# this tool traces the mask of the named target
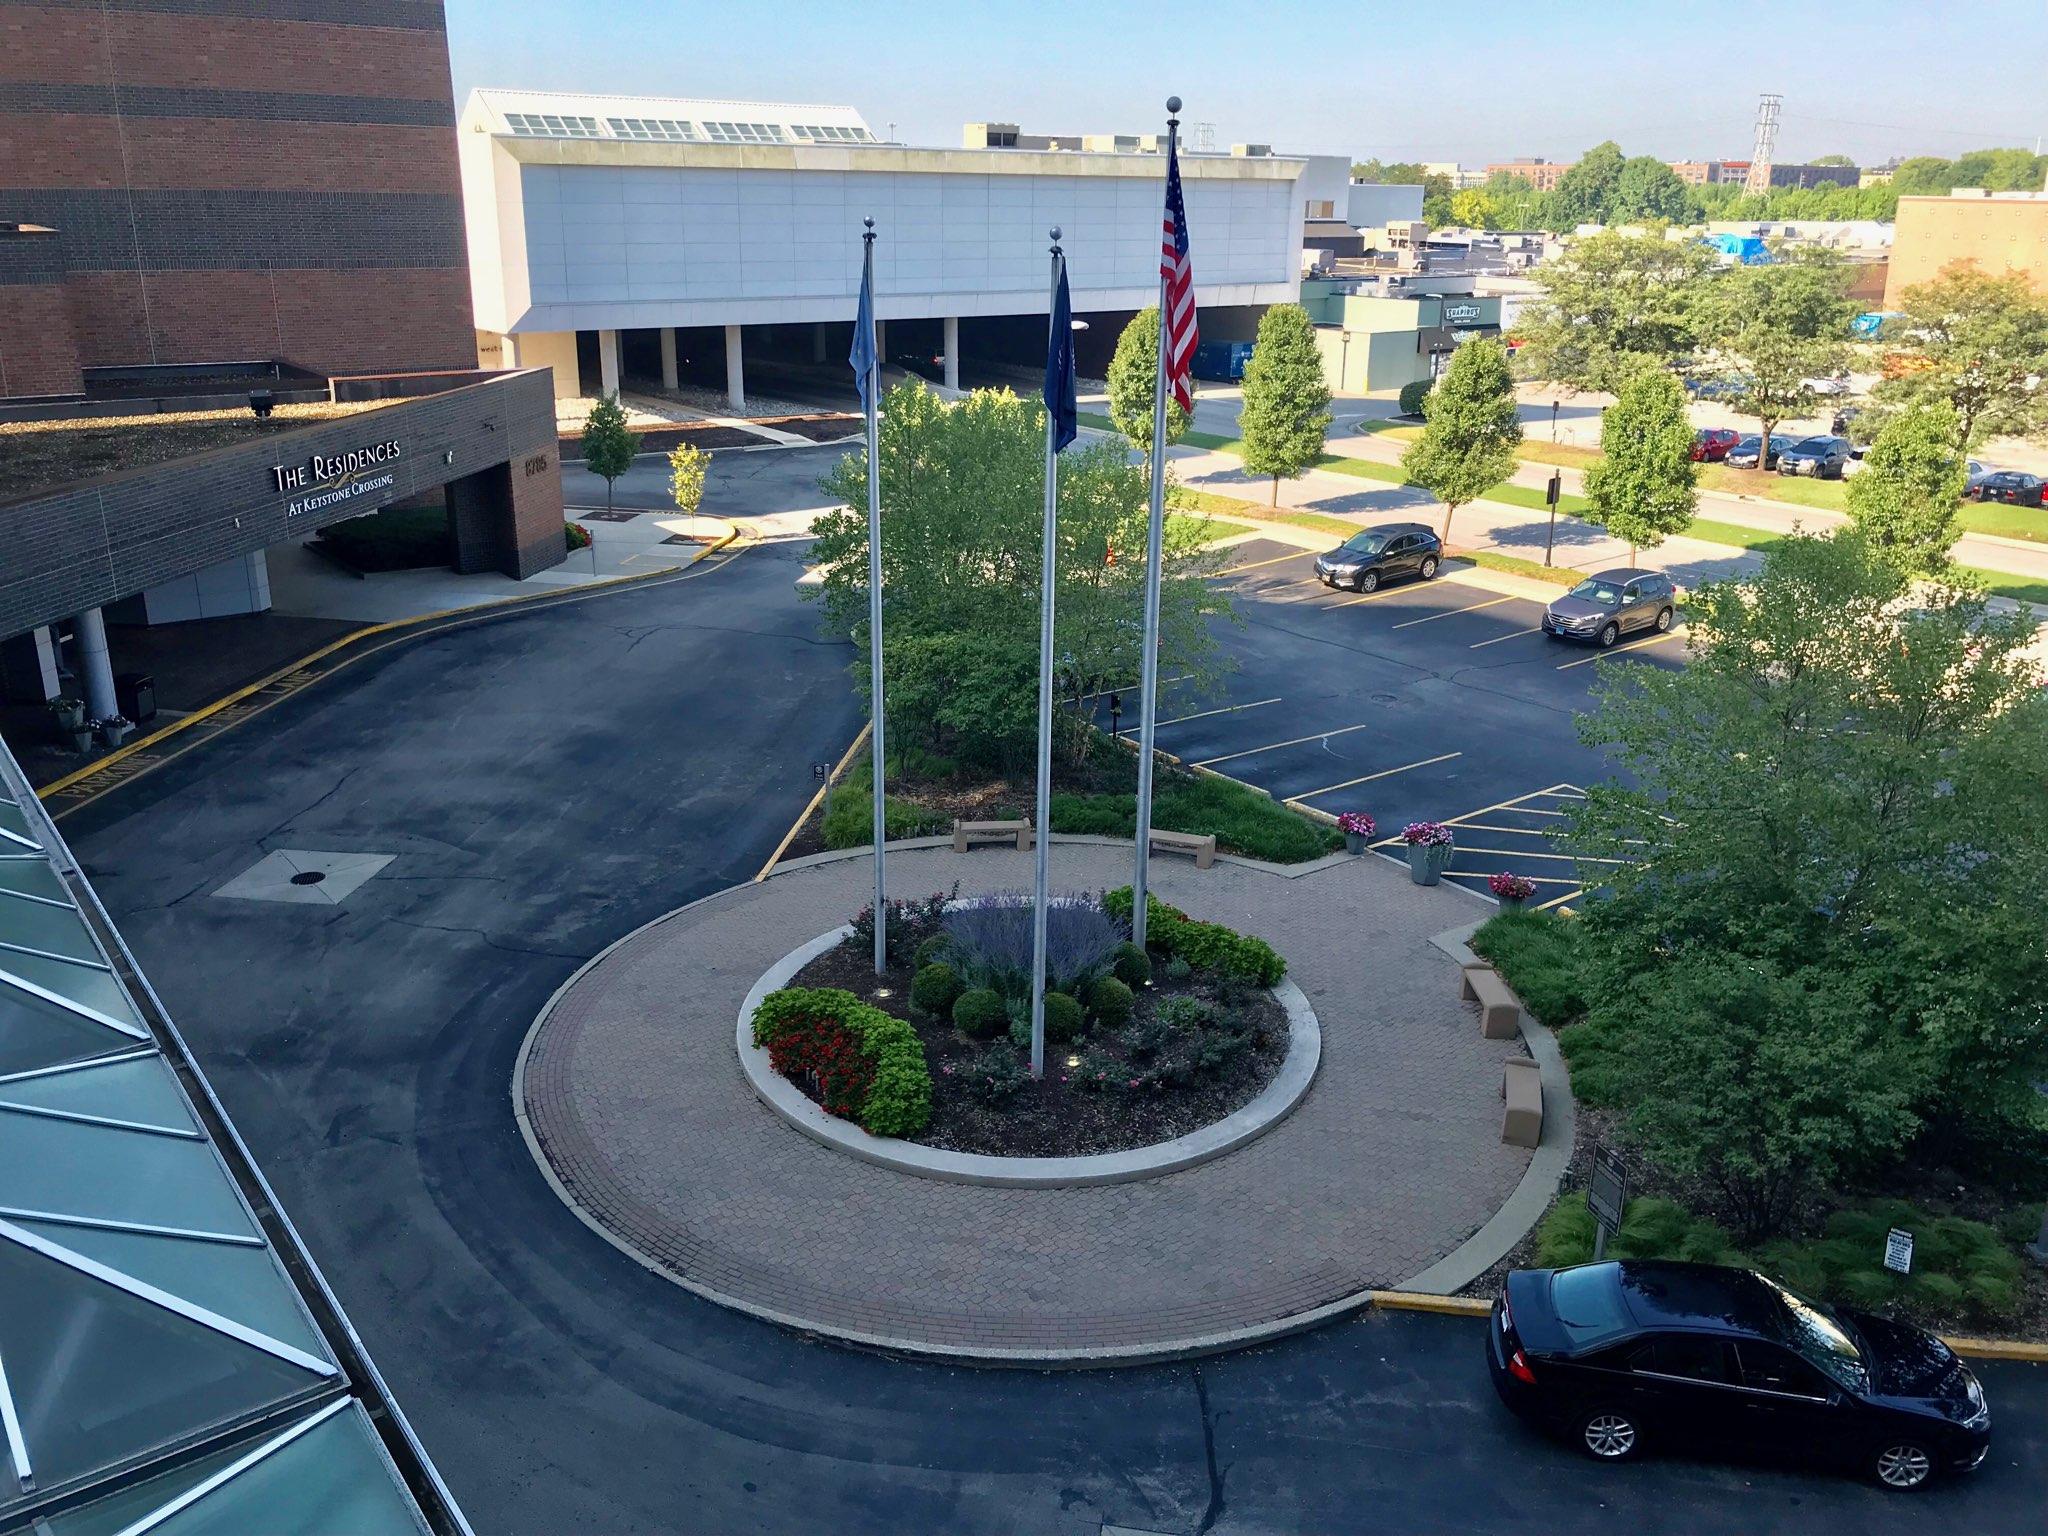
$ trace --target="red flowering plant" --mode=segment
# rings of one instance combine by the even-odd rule
[[[1488,877],[1488,886],[1495,896],[1503,900],[1526,901],[1535,894],[1535,885],[1531,879],[1506,871],[1500,871]]]
[[[1401,835],[1407,844],[1429,846],[1450,845],[1453,841],[1453,835],[1449,826],[1440,823],[1424,821],[1406,824]]]
[[[875,1136],[911,1136],[923,1130],[929,1121],[932,1083],[922,1044],[910,1025],[839,989],[787,988],[770,994],[757,1008],[752,1023],[753,1044],[766,1050],[777,1073],[816,1090],[820,1106],[835,1116],[851,1119]]]
[[[1376,830],[1376,824],[1372,815],[1362,812],[1346,812],[1339,815],[1337,824],[1345,834],[1371,838]]]
[[[821,1017],[806,1021],[770,1042],[768,1049],[771,1062],[777,1073],[798,1083],[809,1082],[816,1090],[818,1100],[828,1113],[846,1119],[858,1119],[874,1082],[875,1066],[862,1052],[861,1044],[850,1029],[836,1019]]]

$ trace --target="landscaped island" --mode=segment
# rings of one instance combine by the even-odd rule
[[[1263,941],[1194,919],[1151,898],[1146,952],[1129,942],[1130,889],[1100,894],[1060,894],[1048,904],[1045,1074],[1029,1076],[1032,907],[1025,893],[1001,892],[958,900],[950,893],[888,904],[888,971],[873,972],[873,909],[857,914],[848,939],[813,959],[754,1013],[753,1037],[779,1072],[821,1107],[872,1132],[954,1151],[1017,1157],[1077,1156],[1151,1146],[1217,1122],[1260,1094],[1288,1056],[1288,1015],[1270,991],[1286,971],[1283,959]]]

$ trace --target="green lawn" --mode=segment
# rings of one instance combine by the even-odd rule
[[[1582,572],[1554,566],[1546,566],[1539,562],[1501,554],[1490,550],[1460,550],[1452,558],[1484,568],[1527,577],[1565,587],[1576,585],[1583,576]]]
[[[1754,498],[1772,500],[1834,511],[1846,510],[1847,480],[1826,480],[1730,467],[1724,464],[1701,465],[1700,489]]]
[[[1197,530],[1204,544],[1257,531],[1250,525],[1228,521],[1211,516],[1194,516],[1182,513],[1169,513],[1167,520],[1170,527],[1176,529],[1185,527]]]
[[[1574,445],[1524,441],[1517,450],[1517,456],[1525,462],[1548,464],[1582,469],[1600,461],[1602,455],[1599,451]]]
[[[1972,501],[1963,503],[1957,519],[1966,530],[1992,535],[2048,543],[2048,509],[2021,507],[1998,503],[1981,503]]]
[[[1262,522],[1282,523],[1344,538],[1358,531],[1359,525],[1329,516],[1283,508],[1276,509],[1238,498],[1177,485],[1172,492],[1172,503],[1177,506],[1232,518],[1250,518]]]

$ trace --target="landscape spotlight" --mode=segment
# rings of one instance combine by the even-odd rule
[[[248,398],[249,405],[256,418],[267,419],[272,413],[275,403],[273,391],[267,389],[257,389],[250,391]]]

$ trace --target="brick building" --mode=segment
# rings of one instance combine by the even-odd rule
[[[93,369],[275,360],[319,375],[470,366],[474,359],[447,42],[442,0],[301,0],[262,6],[242,0],[0,0],[0,398],[88,394]]]
[[[1491,163],[1486,168],[1486,176],[1507,175],[1518,177],[1529,182],[1536,191],[1546,193],[1556,190],[1565,173],[1572,169],[1574,162],[1553,162],[1541,159],[1518,159],[1512,161]]]

